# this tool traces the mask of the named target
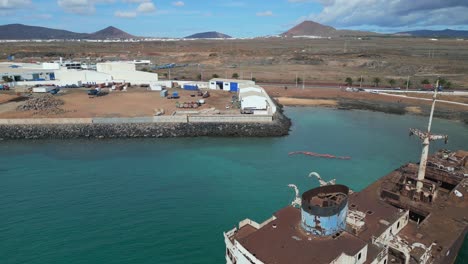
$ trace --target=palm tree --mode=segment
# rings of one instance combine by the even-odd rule
[[[202,74],[198,74],[197,76],[197,80],[201,81],[202,79]]]
[[[376,76],[373,80],[373,84],[374,83],[376,87],[380,85],[379,84],[381,81],[381,79],[377,77]]]
[[[235,79],[239,78],[239,74],[237,73],[233,73],[232,76],[233,79]]]
[[[412,82],[407,80],[405,81],[404,82],[404,86],[407,87],[411,87],[412,86]]]
[[[421,84],[425,85],[426,84],[430,84],[429,80],[425,79],[422,81],[421,80]]]
[[[393,89],[394,84],[395,86],[396,81],[394,79],[390,79],[389,81],[388,79],[388,82]]]
[[[345,80],[345,81],[348,86],[352,86],[353,82],[353,81],[351,77],[347,77]]]
[[[214,74],[213,73],[212,78],[219,78],[219,75],[218,74]]]

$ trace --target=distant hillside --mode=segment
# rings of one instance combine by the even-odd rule
[[[402,32],[396,33],[395,35],[411,36],[416,37],[431,37],[435,38],[439,37],[448,38],[468,38],[468,31],[460,30],[454,30],[446,29],[444,30],[421,30]]]
[[[295,26],[286,32],[281,35],[288,37],[299,36],[320,36],[324,37],[333,35],[335,34],[337,30],[335,28],[328,26],[323,25],[312,21],[305,21]]]
[[[91,34],[86,38],[93,39],[125,39],[136,38],[136,37],[125,32],[119,29],[112,26],[109,26],[109,27]]]
[[[287,37],[307,36],[328,37],[351,36],[363,36],[378,35],[377,33],[371,32],[360,31],[352,30],[338,30],[332,27],[328,26],[312,21],[305,21],[295,26],[286,32],[281,35]]]
[[[85,33],[79,33],[63,30],[47,28],[45,27],[31,26],[20,24],[11,24],[7,25],[0,26],[0,39],[13,39],[17,40],[38,39],[102,39],[135,38],[135,37],[114,27],[109,27],[100,31],[91,34]]]
[[[212,31],[214,32],[206,32],[194,34],[186,37],[184,38],[202,39],[219,38],[233,38],[230,36],[222,33],[216,32]]]
[[[69,31],[64,30],[52,29],[43,27],[33,26],[29,26],[21,24],[10,24],[6,25],[0,26],[0,39],[15,39],[19,40],[32,39],[78,39],[86,37],[88,34],[77,33]]]

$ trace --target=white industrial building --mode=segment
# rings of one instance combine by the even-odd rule
[[[61,86],[72,85],[93,84],[112,82],[126,82],[137,85],[144,84],[150,84],[158,81],[158,75],[155,73],[150,73],[136,70],[136,66],[134,62],[114,62],[98,63],[95,70],[86,70],[74,64],[70,67],[71,64],[57,61],[52,63],[0,63],[0,77],[7,76],[13,80],[10,86],[21,85],[54,85]]]
[[[211,79],[209,82],[209,88],[213,90],[222,90],[234,92],[238,92],[239,88],[246,86],[251,86],[255,85],[255,82],[250,80],[227,79],[222,79],[216,78],[215,79]]]
[[[74,70],[63,69],[55,71],[56,80],[56,84],[60,86],[72,85],[89,84],[95,84],[113,82],[113,77],[109,74],[104,73],[95,71],[87,70]]]
[[[244,113],[252,113],[256,115],[270,115],[276,113],[276,106],[264,89],[259,86],[247,86],[239,89],[239,100],[241,103],[241,111]]]
[[[97,63],[96,66],[97,72],[105,73],[111,75],[115,82],[128,82],[132,84],[138,84],[136,85],[145,84],[149,84],[158,81],[158,74],[140,71],[137,71],[135,63],[131,62],[107,62],[105,63]]]

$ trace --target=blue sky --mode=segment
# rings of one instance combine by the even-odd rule
[[[249,37],[280,34],[303,20],[312,20],[342,29],[351,29],[370,30],[380,32],[394,32],[417,29],[468,29],[468,0],[186,0],[182,1],[176,0],[169,1],[165,0],[0,0],[0,24],[18,23],[64,29],[77,32],[91,33],[111,25],[138,36],[170,37],[181,37],[204,31],[217,31],[237,37]]]

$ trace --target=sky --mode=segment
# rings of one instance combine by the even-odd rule
[[[172,0],[0,0],[0,24],[10,24],[15,23],[69,30],[74,32],[91,33],[112,25],[134,35],[153,37],[182,37],[196,33],[210,31],[217,31],[236,37],[254,37],[280,34],[304,20],[311,20],[341,29],[354,29],[388,33],[420,29],[455,29],[468,30],[468,0],[186,0],[182,1]]]

